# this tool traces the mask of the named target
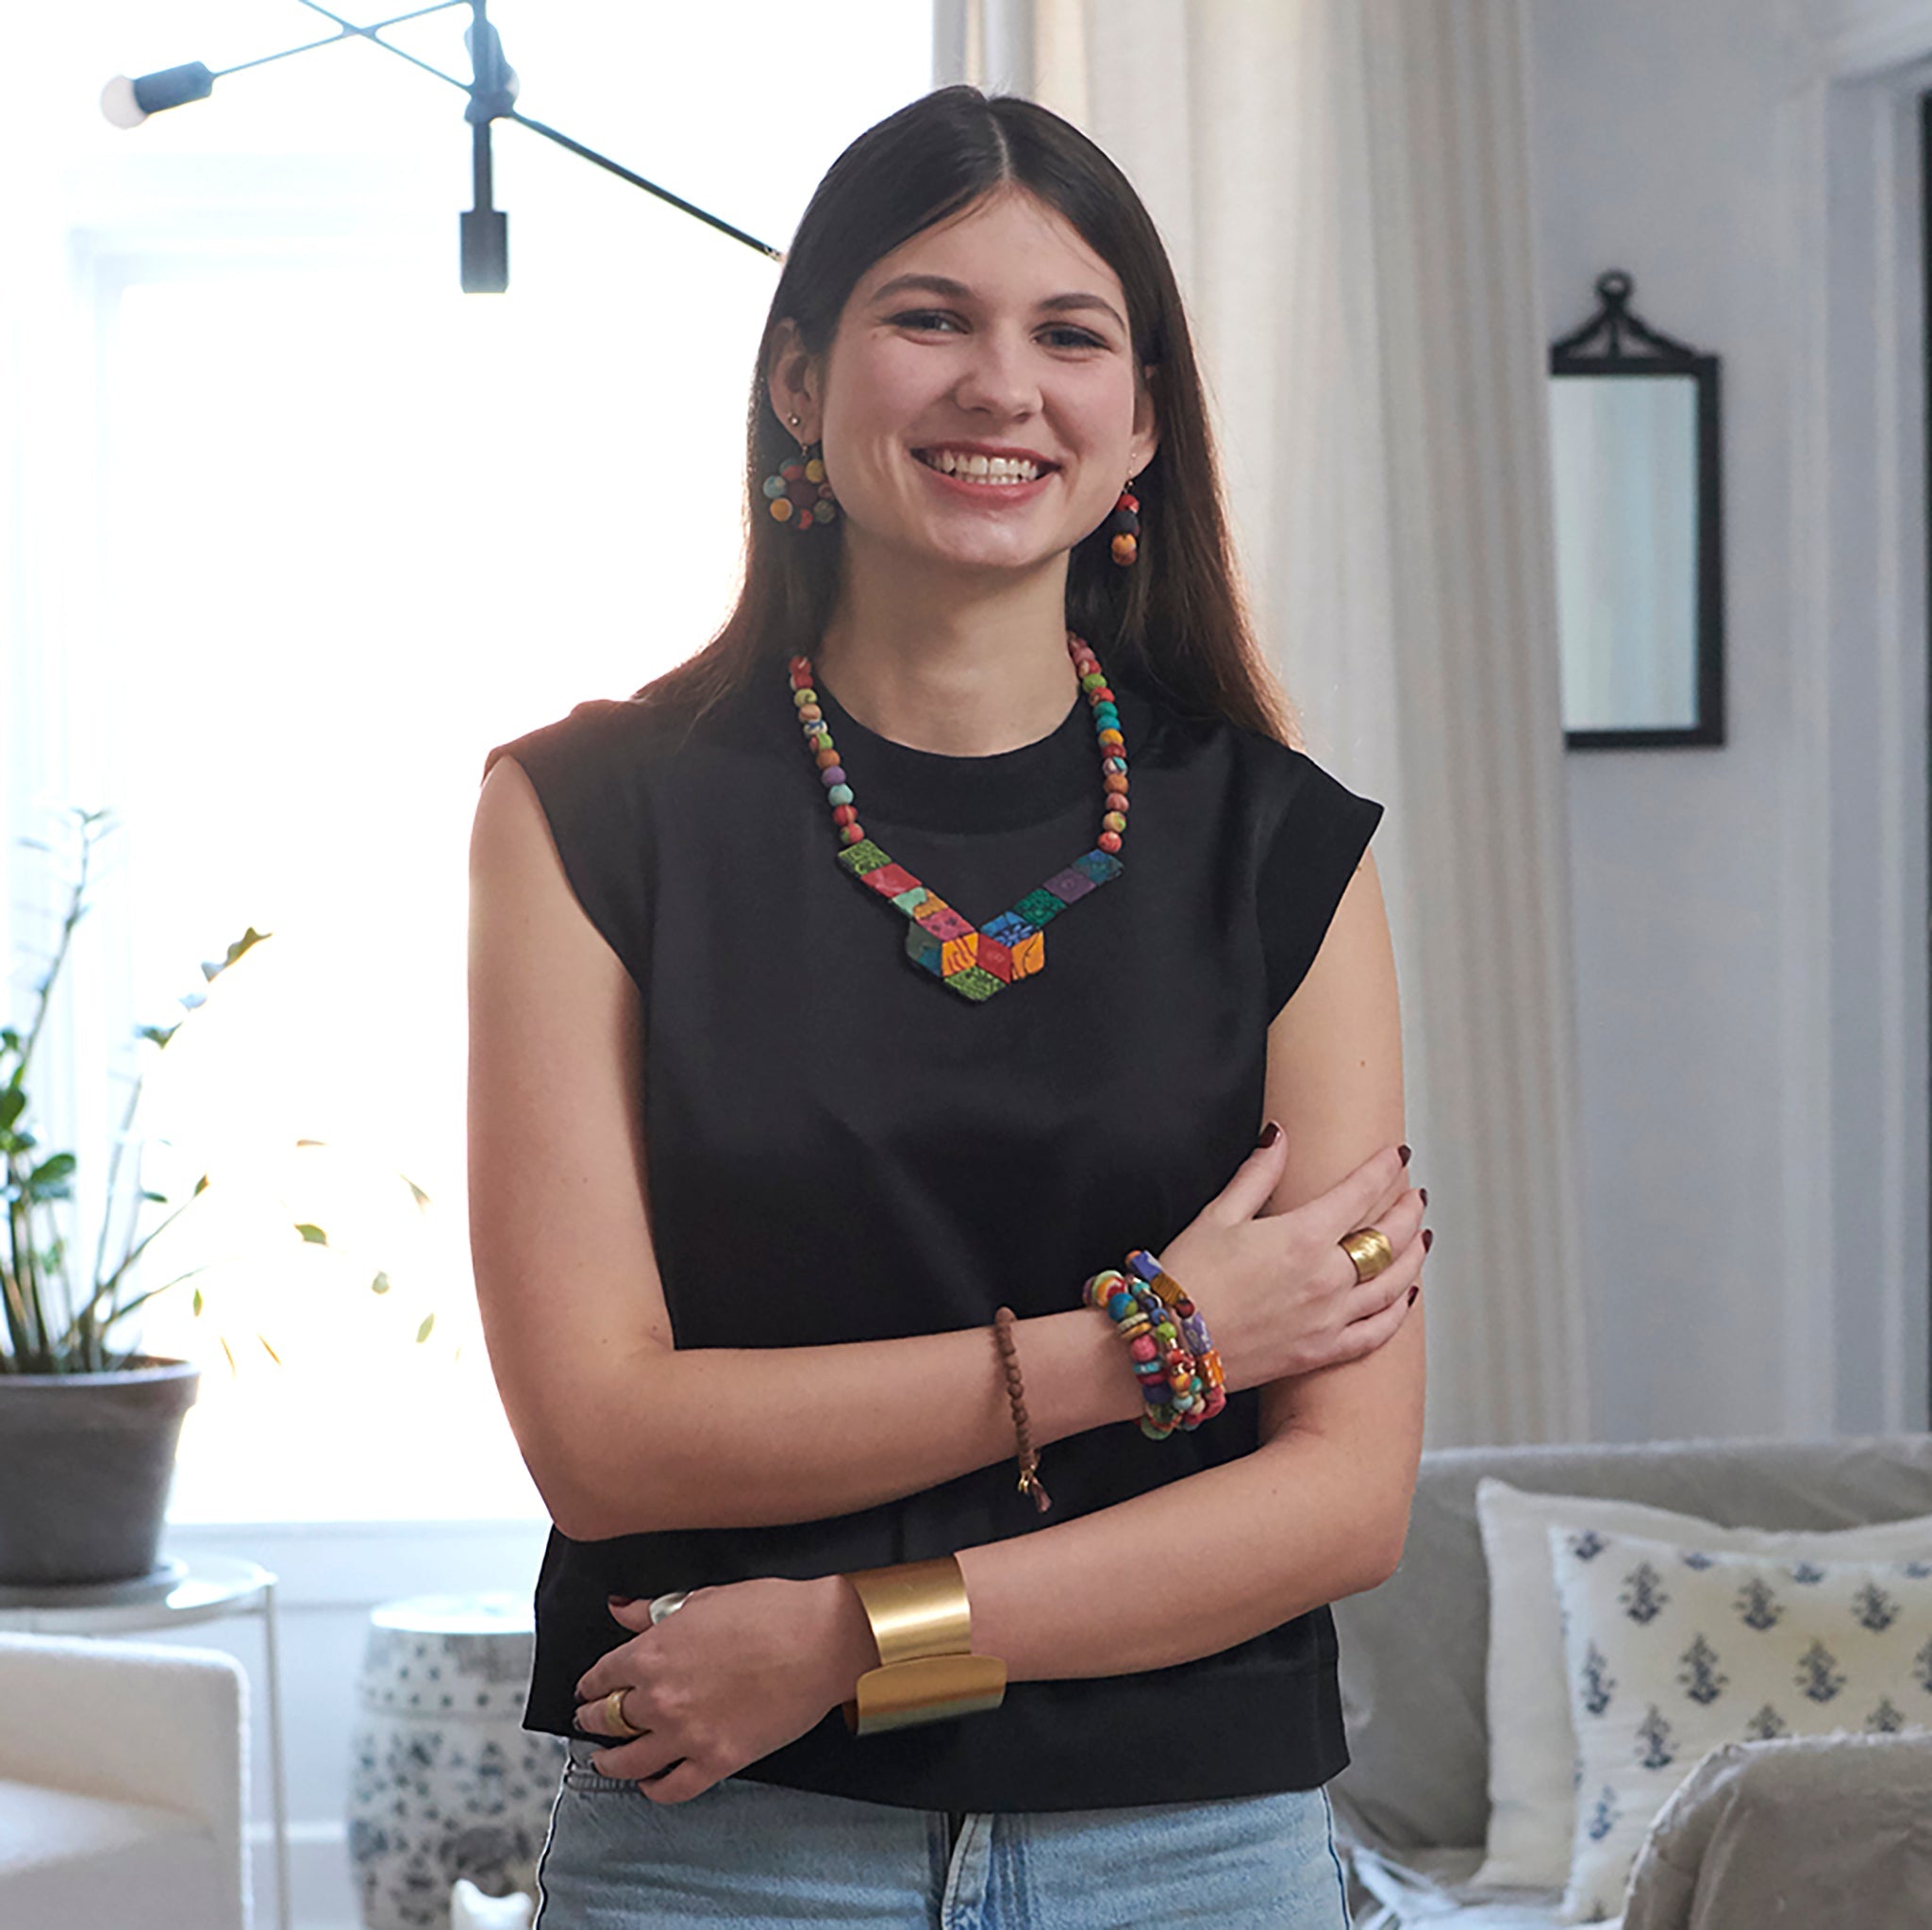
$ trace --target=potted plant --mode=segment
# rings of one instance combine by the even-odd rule
[[[199,1389],[200,1367],[188,1360],[152,1357],[142,1350],[136,1316],[146,1304],[207,1270],[200,1265],[150,1284],[142,1271],[153,1244],[209,1190],[206,1173],[178,1203],[140,1185],[141,1144],[134,1132],[147,1068],[135,1078],[120,1131],[108,1152],[106,1194],[92,1269],[77,1274],[69,1235],[78,1158],[72,1151],[47,1152],[32,1128],[27,1081],[56,985],[83,914],[92,849],[109,826],[106,811],[76,811],[80,860],[51,962],[36,986],[26,1031],[0,1026],[0,1139],[7,1222],[0,1260],[0,1588],[39,1588],[131,1579],[153,1572],[181,1423]],[[163,1051],[208,997],[200,990],[181,998],[188,1015],[169,1026],[137,1026],[137,1047]],[[209,985],[270,936],[249,926],[220,959],[200,967]],[[294,1222],[303,1241],[326,1247],[326,1231],[310,1222]],[[389,1274],[378,1271],[369,1284],[376,1294],[389,1291]],[[428,1197],[405,1175],[397,1174],[423,1208]],[[433,1313],[416,1329],[418,1342],[428,1339]],[[234,1353],[225,1334],[219,1339],[232,1371]],[[202,1289],[196,1286],[193,1312],[203,1311]]]

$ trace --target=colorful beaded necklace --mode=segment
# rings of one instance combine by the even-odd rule
[[[808,750],[825,787],[841,845],[836,860],[852,875],[909,921],[905,948],[908,958],[965,998],[976,1002],[1044,969],[1044,927],[1068,906],[1122,873],[1121,851],[1128,807],[1127,758],[1115,701],[1097,658],[1084,641],[1069,631],[1066,643],[1091,707],[1100,753],[1106,808],[1095,846],[982,927],[976,927],[866,837],[815,689],[810,659],[800,654],[788,662],[793,701]]]

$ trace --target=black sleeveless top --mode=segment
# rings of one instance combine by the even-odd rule
[[[1076,1307],[1087,1276],[1179,1234],[1251,1151],[1262,1120],[1266,1027],[1306,973],[1381,814],[1302,754],[1222,720],[1193,721],[1114,677],[1133,790],[1122,873],[1051,921],[1043,970],[974,1004],[906,957],[904,915],[848,873],[782,668],[775,665],[689,736],[634,701],[594,700],[489,754],[515,756],[536,788],[575,897],[641,989],[650,1225],[678,1347],[804,1347],[987,1325],[1003,1301],[1022,1318]],[[813,1731],[740,1772],[753,1780],[933,1810],[1058,1811],[1311,1789],[1347,1764],[1331,1613],[1324,1606],[1221,1654],[1152,1672],[1011,1684],[997,1711],[858,1739],[835,1709]],[[525,1726],[569,1734],[576,1678],[622,1639],[605,1601],[766,1575],[800,1578],[924,1558],[1068,1521],[1254,1450],[1258,1396],[1246,1391],[1200,1430],[1152,1442],[1127,1421],[1054,1443],[1042,1456],[1054,1511],[1042,1518],[1018,1490],[1011,1458],[885,1506],[805,1524],[641,1534],[585,1544],[552,1531],[536,1589],[537,1656]],[[975,923],[984,923],[1093,846],[1102,787],[1093,726],[1083,696],[1049,736],[996,756],[958,757],[900,745],[858,724],[822,683],[819,691],[869,837]],[[1240,1537],[1212,1548],[1148,1551],[1150,1560],[1241,1561]]]

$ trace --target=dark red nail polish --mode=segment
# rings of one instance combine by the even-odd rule
[[[1257,1141],[1257,1150],[1272,1147],[1281,1136],[1281,1128],[1278,1123],[1271,1120],[1265,1125]]]
[[[1426,1207],[1428,1201],[1428,1193],[1427,1189],[1424,1188],[1419,1190],[1419,1196],[1422,1204]]]
[[[1398,1152],[1402,1164],[1406,1166],[1409,1163],[1411,1156],[1411,1148],[1405,1144],[1398,1147]]]
[[[1407,1305],[1413,1305],[1420,1291],[1420,1283],[1411,1286],[1407,1297]]]
[[[1422,1234],[1422,1240],[1425,1253],[1431,1248],[1433,1240],[1433,1230],[1424,1228]]]
[[[637,1598],[626,1595],[614,1593],[610,1593],[607,1595],[607,1604],[612,1607],[627,1606]]]

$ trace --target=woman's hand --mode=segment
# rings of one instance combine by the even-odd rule
[[[611,1741],[591,1765],[607,1776],[634,1780],[642,1793],[658,1803],[681,1803],[810,1730],[829,1710],[853,1695],[858,1675],[877,1664],[876,1651],[863,1608],[841,1576],[802,1582],[766,1578],[692,1590],[684,1606],[652,1627],[648,1601],[611,1599],[610,1613],[636,1635],[593,1664],[576,1686],[578,1729]],[[621,1688],[623,1719],[643,1735],[625,1740],[605,1699]]]
[[[1326,1192],[1288,1212],[1257,1218],[1279,1180],[1286,1142],[1278,1136],[1272,1146],[1257,1146],[1217,1197],[1158,1256],[1164,1270],[1198,1299],[1233,1391],[1357,1358],[1386,1343],[1406,1318],[1424,1261],[1423,1196],[1410,1187],[1399,1149],[1391,1147],[1374,1156]],[[1379,1227],[1394,1251],[1393,1264],[1365,1282],[1357,1283],[1354,1263],[1338,1242],[1347,1234],[1364,1226]]]

